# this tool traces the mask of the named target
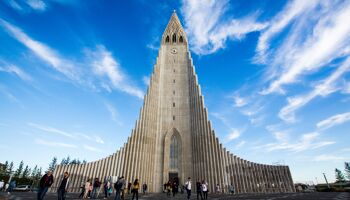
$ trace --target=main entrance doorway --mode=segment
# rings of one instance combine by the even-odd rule
[[[174,181],[177,180],[178,182],[178,173],[176,172],[169,172],[169,179],[170,181]]]

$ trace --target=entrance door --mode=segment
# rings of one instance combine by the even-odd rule
[[[178,173],[176,172],[169,172],[169,180],[173,182],[173,181],[177,181],[178,183]]]

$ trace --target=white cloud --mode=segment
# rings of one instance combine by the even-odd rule
[[[317,156],[312,160],[315,161],[343,161],[348,160],[345,157],[332,155],[323,154],[318,156]]]
[[[337,143],[333,141],[320,141],[318,140],[319,134],[320,133],[314,132],[311,133],[303,134],[299,139],[298,141],[294,143],[290,143],[286,141],[282,142],[272,143],[270,143],[256,148],[262,148],[267,150],[268,151],[285,150],[293,152],[298,152],[315,149],[330,145]]]
[[[47,6],[44,2],[45,1],[39,0],[27,0],[27,3],[32,9],[40,11],[44,11],[45,10]]]
[[[290,98],[287,99],[288,103],[286,106],[281,109],[279,113],[279,117],[283,120],[287,122],[295,122],[295,111],[306,105],[308,103],[315,98],[319,96],[324,97],[340,89],[335,86],[341,76],[350,69],[350,57],[349,57],[328,77],[321,81],[320,82],[320,83],[316,85],[312,91],[304,95],[302,95]]]
[[[263,30],[259,38],[257,49],[258,57],[256,58],[258,62],[262,63],[266,62],[266,52],[270,47],[270,43],[269,45],[270,40],[283,30],[288,25],[298,16],[306,12],[310,9],[314,7],[318,4],[318,1],[315,1],[296,0],[288,3],[283,10],[270,20],[269,25],[265,30]]]
[[[246,141],[242,141],[240,142],[236,145],[236,149],[238,149],[242,147],[246,144]]]
[[[228,142],[233,140],[239,138],[242,133],[242,131],[237,129],[231,129],[230,133],[227,135],[227,138]]]
[[[150,77],[148,76],[143,76],[143,78],[142,79],[144,84],[148,86],[150,85]]]
[[[248,102],[247,99],[241,97],[237,95],[234,95],[233,98],[234,102],[234,106],[237,107],[241,107],[245,106]]]
[[[94,147],[87,145],[82,146],[85,148],[83,149],[86,149],[90,151],[97,152],[103,152],[103,150],[99,148]]]
[[[114,88],[127,93],[135,96],[142,99],[143,97],[143,91],[138,88],[131,85],[126,74],[125,74],[121,71],[121,67],[119,63],[113,58],[112,53],[107,50],[104,46],[100,45],[98,45],[96,51],[92,52],[89,52],[93,58],[92,62],[91,64],[93,68],[93,72],[100,77],[105,77],[105,76],[109,79],[110,85]]]
[[[332,116],[328,118],[317,123],[317,127],[321,129],[327,129],[332,127],[338,125],[342,124],[348,121],[350,121],[350,112],[346,112],[348,113],[343,113]]]
[[[20,78],[21,79],[25,81],[32,81],[32,77],[16,66],[14,65],[9,65],[5,67],[0,67],[0,71],[4,71],[5,72],[14,74]]]
[[[27,123],[27,125],[28,125],[42,131],[47,132],[58,134],[66,137],[74,138],[75,137],[71,134],[61,130],[59,130],[55,128],[43,125],[32,123]]]
[[[9,33],[10,35],[28,48],[40,58],[47,63],[56,70],[60,72],[69,78],[76,81],[81,82],[76,66],[74,68],[74,64],[64,59],[56,52],[52,49],[46,45],[29,37],[29,36],[20,29],[17,27],[0,18],[0,25],[4,27]]]
[[[302,16],[298,18],[294,25],[290,34],[280,48],[277,48],[275,55],[270,57],[274,58],[270,61],[273,72],[269,78],[274,78],[266,90],[262,91],[262,94],[267,94],[275,92],[284,92],[282,88],[283,85],[291,84],[299,81],[302,75],[315,73],[332,61],[340,56],[344,56],[344,51],[350,44],[349,33],[350,35],[350,26],[348,26],[348,22],[350,19],[350,3],[345,1],[339,5],[337,1],[335,4],[322,2],[315,6],[308,12],[303,12]],[[314,22],[316,18],[318,22]]]
[[[117,119],[117,111],[115,107],[111,104],[106,102],[105,104],[106,108],[110,114],[111,118],[114,122],[118,123],[118,125],[119,125],[123,124]]]
[[[224,15],[229,4],[229,2],[225,0],[202,0],[200,1],[183,1],[181,10],[185,19],[185,26],[192,49],[197,54],[210,54],[215,52],[220,49],[225,47],[225,42],[229,39],[234,39],[238,40],[243,38],[246,34],[263,29],[267,25],[256,22],[255,16],[250,16],[240,19],[233,19]]]
[[[58,147],[73,148],[77,148],[77,146],[75,145],[65,143],[53,142],[40,139],[35,139],[35,143],[37,144],[53,147]]]
[[[82,133],[78,132],[80,133],[75,133],[78,137],[82,137],[87,140],[102,144],[104,144],[104,142],[100,137],[96,135],[92,136]]]

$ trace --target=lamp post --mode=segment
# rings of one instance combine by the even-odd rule
[[[328,187],[329,190],[330,188],[330,186],[327,180],[325,173],[323,173],[324,177]]]

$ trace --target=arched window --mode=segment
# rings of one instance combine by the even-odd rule
[[[183,43],[183,38],[184,37],[180,36],[179,41],[181,43]]]
[[[170,41],[170,39],[168,35],[165,40],[166,43],[169,43]]]
[[[175,135],[173,135],[171,139],[170,150],[170,169],[178,169],[179,152],[179,143]]]
[[[176,34],[174,33],[172,37],[172,42],[175,43],[176,43]]]

